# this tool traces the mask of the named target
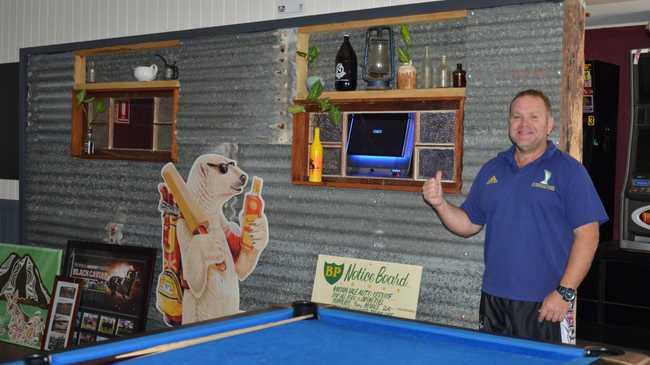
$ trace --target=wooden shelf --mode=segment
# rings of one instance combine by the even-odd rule
[[[469,15],[467,10],[457,10],[455,11],[449,11],[421,14],[409,16],[403,16],[380,18],[345,22],[341,22],[302,27],[298,28],[298,34],[296,44],[296,92],[299,99],[307,96],[306,80],[308,75],[308,67],[307,58],[298,56],[298,52],[308,53],[309,45],[309,38],[312,33],[331,32],[380,26],[404,24],[414,24],[426,22],[433,22],[446,21],[465,18]]]
[[[416,113],[413,159],[409,176],[399,177],[389,177],[348,175],[345,165],[347,152],[344,147],[346,143],[347,128],[344,124],[339,130],[341,134],[339,142],[331,144],[328,148],[340,151],[339,174],[332,172],[322,177],[322,182],[316,183],[308,182],[308,166],[310,137],[313,132],[310,125],[310,113],[320,113],[320,109],[314,104],[306,104],[306,112],[294,114],[293,123],[292,162],[292,183],[297,185],[326,187],[392,190],[419,192],[428,176],[419,174],[419,157],[422,150],[447,149],[446,142],[430,143],[418,140],[420,133],[420,114],[434,112],[453,113],[455,118],[453,143],[449,142],[453,152],[453,170],[448,181],[443,181],[442,185],[445,192],[454,194],[461,192],[462,182],[461,170],[462,166],[462,148],[464,101],[464,88],[448,89],[439,89],[370,91],[371,96],[366,96],[366,91],[344,92],[333,92],[333,102],[340,107],[343,113],[358,112],[412,112]]]
[[[408,177],[369,177],[349,175],[346,169],[347,153],[345,148],[346,126],[337,129],[341,132],[340,145],[327,147],[339,152],[340,160],[338,166],[340,174],[332,169],[323,178],[321,184],[308,182],[309,151],[310,137],[313,132],[310,125],[310,114],[320,113],[320,104],[307,101],[308,91],[306,87],[306,81],[308,74],[308,63],[306,57],[299,56],[299,52],[308,53],[310,36],[315,33],[334,32],[378,26],[423,23],[430,23],[467,18],[468,10],[441,12],[411,16],[392,17],[303,27],[298,29],[296,44],[296,97],[294,102],[305,106],[305,112],[294,114],[292,148],[292,183],[297,185],[348,188],[419,191],[424,183],[424,177],[430,175],[419,172],[417,159],[422,151],[440,150],[448,148],[439,143],[418,142],[420,132],[416,126],[412,166]],[[363,90],[342,92],[334,91],[324,91],[319,98],[327,98],[344,113],[361,112],[412,112],[417,113],[416,122],[419,127],[421,113],[454,113],[455,122],[453,142],[450,148],[453,152],[453,167],[448,182],[443,182],[443,187],[446,193],[460,193],[462,183],[462,153],[465,88],[428,88],[430,89],[392,90]]]
[[[465,88],[432,88],[428,89],[418,89],[402,90],[398,89],[384,90],[370,90],[348,91],[329,91],[321,93],[321,98],[329,97],[332,102],[344,102],[364,100],[365,101],[385,101],[434,100],[455,99],[465,96]],[[306,103],[306,97],[298,97],[294,100],[298,103]]]
[[[73,157],[84,159],[129,160],[163,162],[176,161],[178,157],[178,146],[176,140],[176,116],[178,109],[178,104],[180,85],[180,80],[126,81],[91,83],[86,83],[86,58],[91,56],[129,52],[179,47],[181,42],[177,40],[120,45],[111,47],[88,49],[76,51],[74,57],[74,79],[71,102],[72,106],[72,119],[70,152]],[[169,151],[159,151],[154,141],[152,149],[128,149],[106,148],[113,145],[113,125],[115,118],[112,101],[115,98],[154,98],[171,99],[169,122],[171,127],[169,132],[170,144]],[[84,109],[76,102],[76,94],[81,90],[86,90],[90,96],[99,97],[107,99],[107,130],[105,134],[108,141],[95,148],[95,153],[91,155],[83,154],[84,139],[88,128]],[[157,112],[154,110],[152,124],[155,124]]]
[[[85,154],[81,154],[75,157],[82,159],[115,160],[129,160],[155,162],[166,162],[175,161],[170,151],[155,151],[131,149],[96,149],[94,154],[90,155]]]
[[[74,90],[80,90],[85,89],[88,91],[130,91],[153,90],[158,90],[180,88],[180,80],[155,80],[153,81],[114,82],[96,83],[86,83],[74,85]]]
[[[415,192],[421,191],[425,180],[415,180],[407,178],[402,179],[394,178],[378,178],[356,177],[351,177],[323,176],[322,182],[318,183],[298,180],[292,182],[296,185],[311,186],[317,186],[337,188],[353,188],[371,190],[391,190]]]

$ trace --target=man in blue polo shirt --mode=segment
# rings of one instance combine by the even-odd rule
[[[587,172],[580,163],[567,154],[557,149],[547,138],[554,126],[549,99],[539,90],[526,90],[517,94],[510,103],[509,136],[513,145],[486,163],[479,172],[464,203],[458,208],[444,199],[440,171],[423,185],[423,197],[428,204],[433,207],[444,225],[453,233],[467,237],[474,235],[486,226],[484,256],[485,263],[480,306],[480,328],[488,332],[555,342],[568,342],[560,324],[575,301],[576,289],[587,274],[597,247],[599,238],[599,224],[607,221],[607,216]]]

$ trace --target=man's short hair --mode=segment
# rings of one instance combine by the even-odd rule
[[[549,99],[542,91],[534,89],[527,89],[529,90],[524,90],[517,93],[511,101],[509,108],[509,116],[512,112],[512,106],[517,99],[524,96],[530,96],[540,98],[544,103],[546,107],[549,117],[552,114],[551,103]]]

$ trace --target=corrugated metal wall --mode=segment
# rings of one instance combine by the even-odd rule
[[[288,143],[290,119],[284,112],[289,104],[294,75],[289,60],[295,46],[295,29],[184,40],[178,53],[182,84],[178,122],[180,153],[179,169],[184,177],[194,159],[202,153],[215,152],[231,156],[249,174],[263,177],[271,240],[254,273],[241,284],[242,309],[253,309],[279,302],[310,298],[317,254],[327,254],[420,265],[424,267],[418,314],[419,319],[476,328],[482,261],[482,234],[466,240],[449,234],[417,193],[306,187],[290,185],[291,147]],[[29,64],[29,109],[27,139],[24,228],[26,241],[47,246],[62,247],[67,239],[102,240],[105,226],[109,222],[124,223],[127,243],[158,248],[160,240],[160,220],[157,208],[160,163],[87,160],[69,158],[70,92],[72,85],[72,54],[33,56]],[[415,48],[430,44],[437,54],[447,53],[454,62],[462,62],[469,73],[465,119],[464,192],[468,190],[480,164],[509,146],[506,129],[507,106],[511,96],[524,87],[538,87],[549,93],[555,106],[559,106],[563,4],[553,3],[473,10],[466,20],[413,26]],[[323,54],[315,71],[331,79],[327,58],[335,52],[341,41],[340,33],[317,35]],[[236,198],[226,210],[226,215],[235,219],[242,200]],[[160,325],[159,314],[151,306],[149,327]],[[462,203],[463,195],[449,197],[453,203]],[[420,48],[416,53],[416,65],[423,54]],[[354,43],[359,57],[362,43]]]
[[[423,0],[311,0],[291,1],[259,0],[141,0],[134,1],[122,0],[58,0],[54,1],[32,0],[1,0],[0,5],[0,63],[17,62],[19,48],[129,36],[261,21],[297,16],[303,16],[426,2]],[[277,4],[302,1],[303,5],[303,12],[284,15],[277,13]]]

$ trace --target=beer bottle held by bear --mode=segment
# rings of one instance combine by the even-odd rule
[[[261,198],[261,195],[263,180],[256,176],[254,176],[252,182],[251,190],[245,195],[244,202],[244,221],[242,225],[242,237],[241,242],[242,246],[248,249],[252,249],[254,247],[250,233],[251,229],[251,225],[255,219],[260,218],[263,210],[263,202]]]
[[[323,149],[322,145],[320,141],[320,131],[318,127],[315,127],[314,130],[313,140],[309,152],[309,171],[308,178],[309,182],[322,182],[323,153]]]

